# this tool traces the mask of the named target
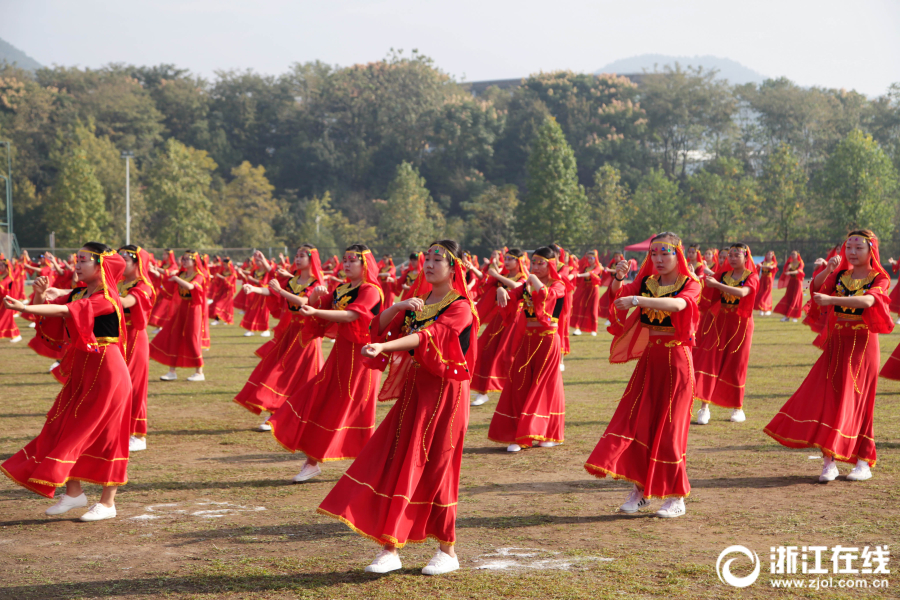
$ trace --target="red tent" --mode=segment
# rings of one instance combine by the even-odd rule
[[[624,251],[643,252],[648,252],[650,248],[650,244],[652,237],[638,243],[626,246]]]

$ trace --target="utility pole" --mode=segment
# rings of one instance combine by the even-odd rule
[[[6,222],[0,224],[6,226],[8,240],[8,247],[2,249],[5,254],[12,255],[15,250],[17,245],[14,240],[13,221],[12,192],[11,169],[11,142],[7,141],[0,141],[0,147],[5,147],[7,156],[7,170],[5,175],[0,174],[0,178],[4,178],[5,186]]]
[[[134,157],[133,151],[122,151],[121,157],[125,158],[126,164],[126,238],[125,242],[127,246],[131,244],[130,235],[131,218],[130,209],[130,159]]]

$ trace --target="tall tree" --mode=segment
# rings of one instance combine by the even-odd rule
[[[188,147],[171,137],[166,143],[163,151],[148,174],[147,201],[157,211],[153,216],[153,235],[159,245],[174,247],[211,247],[219,236],[210,195],[210,187],[213,172],[218,166],[204,151]]]
[[[689,205],[698,209],[698,220],[694,221],[697,231],[692,233],[702,234],[705,241],[712,241],[723,243],[753,235],[759,202],[754,178],[744,175],[742,163],[737,159],[720,157],[687,179],[686,186],[691,201]]]
[[[73,148],[58,157],[58,175],[54,183],[46,211],[46,222],[48,233],[54,232],[58,247],[75,248],[88,241],[105,241],[108,231],[109,216],[106,210],[103,189],[88,159],[80,149]]]
[[[577,168],[574,153],[556,120],[549,117],[540,129],[532,145],[532,151],[527,162],[527,193],[522,208],[519,224],[520,236],[525,243],[537,244],[555,242],[565,245],[576,245],[582,242],[588,229],[588,208],[584,188],[578,183]]]
[[[624,230],[624,211],[629,201],[629,190],[621,181],[620,171],[612,165],[603,165],[594,174],[594,184],[587,192],[588,201],[590,208],[590,227],[589,240],[601,245],[615,245],[625,241],[626,237]]]
[[[463,202],[462,207],[468,215],[466,224],[467,242],[470,247],[477,248],[482,251],[488,251],[505,246],[512,246],[517,244],[516,233],[516,217],[519,205],[518,190],[514,185],[507,185],[500,188],[491,186],[469,202]]]
[[[768,154],[763,165],[760,181],[760,191],[762,198],[762,213],[768,233],[776,239],[785,242],[785,248],[789,242],[801,236],[806,231],[807,203],[806,191],[807,178],[803,168],[788,144],[782,143]]]
[[[389,185],[386,199],[382,205],[379,229],[383,244],[389,251],[396,252],[421,249],[443,233],[445,225],[444,215],[433,200],[422,178],[414,166],[404,161],[396,169],[394,178]]]
[[[371,245],[377,242],[377,233],[375,228],[364,221],[352,222],[342,213],[333,208],[330,193],[326,192],[322,197],[315,197],[308,199],[301,199],[291,203],[289,211],[290,223],[284,234],[286,243],[292,246],[298,246],[304,243],[310,243],[317,247],[322,254],[338,254],[351,244],[360,243]]]
[[[665,175],[664,171],[652,168],[641,180],[634,193],[629,208],[629,217],[626,227],[629,241],[638,242],[663,231],[672,231],[681,235],[681,230],[687,220],[682,217],[685,203],[677,184]]]
[[[225,247],[262,247],[276,242],[272,223],[279,214],[281,209],[278,203],[273,197],[274,186],[270,184],[265,174],[265,168],[261,166],[254,168],[249,162],[245,161],[231,170],[232,179],[220,194],[219,223],[222,230],[221,244]]]
[[[895,230],[894,217],[897,211],[897,173],[888,157],[871,136],[856,129],[840,142],[831,154],[824,166],[819,183],[820,210],[825,222],[826,230],[832,239],[840,239],[849,230],[860,228],[869,228],[885,239],[891,236]]]

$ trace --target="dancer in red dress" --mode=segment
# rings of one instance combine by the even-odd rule
[[[894,329],[888,306],[889,277],[880,263],[878,240],[870,230],[856,230],[849,234],[839,255],[831,259],[824,270],[812,282],[813,297],[806,310],[814,320],[820,311],[828,312],[828,335],[826,348],[798,389],[764,429],[769,436],[788,448],[820,448],[825,460],[819,482],[833,481],[839,474],[835,460],[856,464],[846,479],[853,481],[868,480],[877,458],[873,428],[874,407],[880,358],[878,334],[889,333]]]
[[[243,336],[250,337],[256,332],[260,332],[261,337],[268,337],[272,334],[269,330],[269,319],[270,315],[269,306],[265,297],[259,294],[245,294],[244,313],[240,326],[247,330]],[[253,271],[243,273],[245,282],[254,286],[265,287],[272,276],[272,266],[261,251],[256,251],[253,257]]]
[[[149,269],[150,255],[142,248],[132,245],[128,245],[119,249],[119,254],[125,260],[126,266],[123,280],[118,283],[118,291],[124,311],[127,336],[126,349],[126,360],[132,385],[131,412],[131,421],[129,447],[130,452],[146,450],[147,420],[147,398],[149,371],[149,339],[146,331],[150,313],[155,300],[155,293],[149,278]]]
[[[521,313],[514,341],[507,351],[513,352],[507,384],[504,388],[489,426],[488,437],[491,441],[506,445],[509,452],[517,452],[535,442],[541,447],[553,447],[564,442],[565,408],[565,396],[559,364],[561,357],[561,340],[559,328],[567,325],[569,310],[567,290],[557,269],[557,254],[551,247],[541,247],[532,254],[531,273],[525,281],[521,283],[500,276],[500,280],[506,287],[497,288],[497,301],[503,311]]]
[[[156,293],[156,300],[150,316],[149,325],[156,328],[155,333],[159,333],[162,327],[170,320],[174,313],[175,301],[178,285],[169,277],[178,273],[179,265],[172,250],[166,249],[166,258],[165,263],[161,261],[155,265],[151,264],[149,268],[150,274]]]
[[[766,254],[763,262],[759,264],[759,276],[760,284],[757,292],[754,310],[760,310],[760,316],[766,316],[771,315],[773,306],[772,297],[774,286],[775,273],[777,272],[778,266],[777,260],[775,252],[770,250]]]
[[[414,285],[424,265],[424,256],[421,252],[411,254],[406,268],[402,271],[401,276],[395,283],[395,291],[402,302],[414,296]]]
[[[585,465],[585,470],[599,478],[609,476],[633,482],[634,486],[620,511],[634,513],[650,504],[650,497],[666,498],[666,502],[656,514],[661,517],[677,517],[685,514],[684,498],[691,492],[686,470],[686,450],[692,402],[693,372],[691,352],[699,320],[697,304],[701,286],[685,258],[680,238],[669,231],[652,237],[650,250],[634,282],[622,286],[628,269],[627,262],[620,263],[613,284],[615,296],[610,331],[613,335],[609,361],[614,364],[639,359],[634,372],[607,428]],[[627,310],[637,307],[627,318]]]
[[[210,325],[217,325],[221,322],[230,325],[234,323],[234,299],[236,287],[236,272],[230,257],[220,258],[220,267],[213,276],[215,281],[219,282],[212,297],[212,303],[209,309]]]
[[[694,398],[701,401],[701,406],[697,419],[697,424],[708,425],[711,415],[709,403],[732,409],[730,420],[735,423],[747,420],[742,408],[753,330],[753,308],[759,283],[749,246],[741,243],[731,245],[727,260],[731,268],[716,277],[705,276],[705,285],[714,291],[710,310],[712,321],[709,329],[698,333],[692,355],[695,373]]]
[[[249,291],[272,295],[276,295],[287,303],[288,320],[283,330],[276,330],[276,338],[267,344],[273,345],[265,351],[260,362],[251,374],[246,384],[233,401],[257,415],[266,412],[274,414],[294,391],[319,373],[324,363],[320,337],[302,336],[306,318],[301,312],[302,307],[315,302],[320,294],[325,292],[324,279],[318,251],[313,245],[305,244],[297,250],[295,261],[298,273],[282,283],[278,278],[271,279],[267,288],[257,288]],[[272,431],[265,418],[258,428],[259,431]]]
[[[125,268],[125,261],[104,244],[89,241],[78,253],[75,268],[79,278],[87,286],[58,297],[47,295],[46,280],[34,291],[52,304],[26,305],[9,297],[4,299],[5,308],[40,317],[64,317],[73,348],[71,355],[75,368],[47,414],[47,419],[39,435],[1,465],[0,469],[14,482],[44,497],[53,498],[57,487],[66,486],[65,495],[45,513],[58,516],[75,508],[87,506],[87,499],[82,490],[82,481],[104,486],[100,501],[79,518],[83,521],[94,521],[116,517],[115,498],[117,487],[127,482],[128,445],[130,420],[131,382],[123,355],[125,328],[123,310],[115,287]]]
[[[385,307],[390,307],[394,302],[394,292],[396,280],[396,269],[391,255],[386,253],[378,264],[379,270],[379,278],[384,298],[384,303]]]
[[[22,337],[18,328],[14,320],[15,311],[6,308],[4,305],[0,304],[0,339],[9,339],[13,344],[21,341]],[[8,296],[16,299],[14,295],[15,287],[15,280],[12,274],[9,261],[0,252],[0,303]]]
[[[802,316],[803,300],[804,263],[798,251],[792,251],[789,259],[785,264],[778,284],[778,288],[787,288],[785,294],[774,309],[775,313],[784,315],[781,321],[785,322],[789,320],[796,322]]]
[[[478,326],[477,310],[469,296],[459,246],[449,239],[433,243],[427,251],[423,271],[429,292],[387,308],[372,325],[371,342],[362,348],[363,360],[381,370],[391,363],[386,387],[397,392],[397,401],[359,456],[321,504],[317,511],[342,521],[359,534],[384,546],[366,572],[384,573],[402,568],[398,550],[408,542],[418,543],[432,537],[441,547],[422,572],[427,575],[443,574],[460,568],[454,547],[459,482],[464,440],[468,422],[468,384],[475,361]]]
[[[900,314],[900,279],[894,287],[890,294],[890,312]],[[892,257],[888,259],[891,266],[891,270],[894,274],[900,272],[900,262],[897,261]],[[898,318],[895,324],[900,324],[900,318]]]
[[[598,317],[606,321],[607,328],[610,323],[609,319],[610,315],[610,307],[612,300],[612,296],[610,292],[609,287],[616,271],[616,266],[620,261],[624,260],[624,256],[621,252],[616,252],[605,268],[601,280],[601,288],[606,288],[606,291],[601,293],[598,308]]]
[[[584,331],[596,337],[598,328],[600,292],[600,285],[603,268],[599,260],[597,250],[591,250],[584,255],[580,261],[578,271],[574,274],[575,286],[572,307],[571,325],[574,329],[573,335],[580,336]]]
[[[501,273],[492,262],[487,271],[488,279],[483,286],[483,295],[477,306],[480,323],[487,323],[484,333],[479,336],[478,361],[475,366],[471,387],[476,396],[471,402],[471,406],[481,406],[489,400],[488,392],[502,392],[507,383],[513,351],[511,344],[516,332],[517,312],[500,310],[497,304],[497,289],[507,284],[501,278]],[[507,281],[513,281],[516,285],[525,280],[528,274],[528,262],[527,255],[519,249],[511,248],[503,256],[503,272]]]
[[[188,250],[181,258],[182,269],[179,275],[173,275],[168,278],[178,286],[173,306],[174,310],[173,315],[150,344],[150,358],[169,367],[169,371],[159,378],[164,381],[172,381],[177,379],[176,367],[195,368],[195,373],[186,379],[191,382],[204,381],[203,362],[204,337],[208,337],[204,316],[206,305],[206,288],[209,282],[202,271],[202,260],[198,253]]]
[[[308,319],[300,339],[307,344],[312,338],[327,335],[335,337],[334,346],[319,375],[296,388],[269,420],[272,434],[281,445],[291,452],[302,451],[307,457],[306,464],[293,480],[301,483],[322,473],[317,463],[356,458],[374,431],[376,399],[379,377],[378,372],[363,364],[359,356],[362,348],[368,341],[369,324],[379,314],[382,301],[377,264],[369,248],[361,243],[346,248],[342,266],[350,282],[341,285],[331,294],[320,299],[315,307],[307,304],[299,310]]]

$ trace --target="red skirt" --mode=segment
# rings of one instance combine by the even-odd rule
[[[401,547],[408,542],[419,543],[430,537],[446,544],[454,543],[461,461],[469,413],[468,401],[469,387],[468,382],[441,379],[414,363],[409,370],[401,395],[356,460],[320,505],[318,512],[340,520],[356,532],[379,543]]]
[[[175,302],[167,291],[158,291],[157,299],[152,309],[147,323],[151,326],[161,328],[171,320],[175,307]]]
[[[315,338],[304,345],[301,336],[304,320],[302,315],[292,314],[287,328],[273,341],[266,344],[273,344],[251,374],[246,384],[234,399],[235,402],[257,415],[264,411],[275,413],[294,390],[313,378],[319,373],[323,365],[321,338]]]
[[[127,367],[117,344],[101,347],[99,352],[73,351],[73,359],[77,366],[61,390],[47,415],[47,419],[39,435],[22,449],[3,463],[0,468],[14,482],[45,497],[52,498],[57,487],[64,486],[67,481],[75,480],[109,486],[124,485],[127,481],[128,448],[130,421],[131,384]]]
[[[546,441],[563,442],[565,422],[565,395],[559,365],[561,355],[560,338],[555,330],[540,330],[527,328],[523,338],[516,349],[509,372],[509,385],[503,390],[489,427],[488,438],[492,441],[503,444],[515,443],[529,447],[533,441]]]
[[[58,361],[62,360],[63,352],[63,347],[68,343],[65,323],[65,319],[56,317],[45,317],[36,322],[35,335],[28,343],[28,347],[35,351],[38,355]]]
[[[234,316],[234,303],[233,288],[226,285],[222,284],[213,297],[213,302],[209,308],[209,319],[219,319],[229,325],[233,324]]]
[[[588,472],[599,478],[609,475],[616,479],[627,480],[642,486],[646,497],[687,497],[691,492],[686,470],[686,451],[693,396],[693,370],[690,350],[674,341],[670,336],[652,336],[648,345],[638,362],[624,394],[607,428],[584,466]]]
[[[610,316],[611,292],[609,287],[607,287],[605,292],[602,293],[598,305],[598,315],[600,319],[604,319],[609,320]]]
[[[738,315],[735,307],[720,305],[718,314],[712,317],[709,329],[699,333],[692,355],[695,377],[694,398],[702,402],[711,403],[721,407],[735,409],[742,408],[754,325],[753,317],[743,318]]]
[[[146,329],[134,329],[129,322],[127,329],[127,336],[126,359],[132,387],[131,402],[131,418],[130,433],[135,436],[144,437],[147,433],[147,400],[149,373],[149,339]]]
[[[512,354],[511,341],[515,335],[517,327],[513,325],[508,326],[504,325],[504,317],[498,312],[490,321],[482,334],[478,336],[478,354],[470,389],[478,393],[485,394],[494,391],[502,391],[506,383]]]
[[[245,314],[240,324],[242,328],[255,332],[261,332],[269,330],[269,308],[266,296],[254,293],[248,295],[245,307]]]
[[[876,460],[876,451],[873,430],[873,417],[880,357],[878,336],[869,332],[863,323],[856,321],[838,321],[831,333],[827,346],[801,385],[765,428],[764,432],[783,445],[792,448],[818,447],[826,455],[840,461],[854,463],[860,458],[874,467]]]
[[[772,295],[774,282],[774,275],[770,274],[769,275],[761,274],[759,278],[759,286],[755,301],[754,310],[765,311],[773,311]]]
[[[900,343],[898,345],[885,363],[880,372],[880,376],[892,380],[900,380]]]
[[[339,334],[330,354],[318,376],[307,381],[296,389],[268,421],[272,428],[272,434],[281,445],[291,452],[301,451],[318,463],[356,458],[372,436],[375,426],[376,397],[380,373],[363,365],[361,359],[361,349],[364,344],[352,342]]]
[[[569,326],[589,333],[598,331],[599,303],[601,294],[598,286],[588,281],[588,283],[579,285],[575,289],[573,297],[572,311]]]
[[[900,313],[900,281],[898,281],[897,285],[895,285],[889,296],[890,302],[889,308],[890,312]]]
[[[149,344],[149,354],[150,358],[170,368],[181,367],[188,367],[197,368],[203,366],[201,334],[203,315],[203,307],[199,305],[191,305],[187,300],[180,303],[173,317],[154,338]]]
[[[785,294],[774,309],[774,313],[781,314],[792,319],[798,319],[802,317],[803,297],[802,281],[792,276],[788,282]]]
[[[2,299],[0,299],[0,339],[12,339],[20,335],[20,331],[14,320],[14,311],[7,309],[2,303]]]

